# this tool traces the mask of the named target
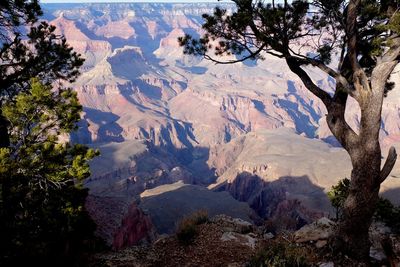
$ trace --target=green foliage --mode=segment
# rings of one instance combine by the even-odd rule
[[[82,65],[84,61],[67,43],[65,38],[55,33],[55,27],[43,21],[37,23],[38,17],[43,13],[37,0],[2,0],[0,7],[0,108],[5,102],[14,101],[14,97],[21,92],[27,92],[30,88],[30,79],[34,77],[38,78],[45,85],[56,84],[61,87],[61,81],[74,81],[79,74],[79,69]],[[8,122],[0,112],[0,147],[8,147],[10,142],[7,130]]]
[[[7,36],[4,35],[4,30],[10,30],[15,33],[18,33],[17,27],[24,24],[36,21],[38,16],[43,15],[38,0],[30,0],[32,1],[24,0],[3,0],[0,5],[0,40]]]
[[[393,31],[397,33],[398,34],[400,34],[400,13],[395,13],[397,14],[394,14],[391,20],[388,25],[388,29]]]
[[[320,60],[325,63],[328,64],[331,62],[331,57],[332,47],[326,44],[317,48],[317,51],[319,55],[319,60]]]
[[[249,266],[254,267],[305,267],[310,266],[306,261],[304,253],[296,244],[279,242],[274,242],[265,247],[257,253],[258,254],[251,259]]]
[[[68,45],[65,38],[55,33],[55,27],[45,22],[41,22],[31,27],[28,34],[25,36],[16,35],[12,40],[3,43],[0,52],[0,99],[2,102],[12,100],[20,92],[28,91],[30,87],[30,78],[35,77],[39,79],[43,84],[48,85],[52,84],[56,81],[64,80],[72,82],[79,74],[79,67],[83,65],[84,60]],[[27,38],[27,42],[22,40]]]
[[[237,11],[232,14],[228,14],[227,10],[217,7],[212,15],[206,14],[203,15],[205,22],[202,27],[207,32],[201,39],[194,39],[190,35],[186,35],[178,39],[180,45],[184,47],[184,53],[204,56],[208,51],[212,50],[216,56],[229,55],[233,54],[242,56],[242,59],[263,59],[259,52],[264,49],[271,48],[280,51],[292,40],[300,37],[303,26],[309,5],[306,1],[298,0],[289,5],[278,4],[275,6],[258,0],[254,5],[251,0],[235,0]],[[262,26],[258,30],[254,38],[250,37],[246,38],[244,33],[251,29],[253,30],[258,27],[253,22],[257,20]],[[217,45],[212,44],[217,42]]]
[[[232,63],[249,59],[266,59],[261,53],[267,53],[282,58],[291,59],[296,58],[303,64],[309,64],[314,65],[320,63],[326,64],[330,63],[332,55],[337,56],[338,50],[342,50],[344,60],[349,48],[348,40],[345,36],[350,22],[346,20],[349,1],[341,0],[323,0],[309,1],[299,0],[283,2],[273,1],[233,0],[236,6],[233,12],[217,7],[212,14],[203,15],[205,21],[202,26],[205,32],[201,38],[195,39],[189,35],[179,38],[180,45],[184,47],[184,53],[202,56],[213,61],[222,62],[210,57],[211,53],[218,56],[235,54],[239,56],[237,60],[228,60],[223,63]],[[391,42],[400,31],[400,19],[399,4],[397,0],[391,1],[363,0],[359,3],[356,29],[357,33],[357,41],[356,45],[361,67],[369,74],[376,65],[378,56],[380,56],[392,46]],[[318,56],[310,60],[304,60],[305,55],[291,45],[296,43],[308,48]]]
[[[396,207],[388,200],[384,198],[380,197],[377,203],[375,212],[374,216],[376,220],[383,222],[394,230],[396,231],[400,231],[400,207]],[[337,218],[336,219],[340,218],[344,203],[349,193],[350,183],[349,179],[345,178],[345,179],[339,181],[338,185],[332,186],[331,190],[328,193],[328,197],[332,204],[332,206],[336,208],[337,214],[336,213]]]
[[[205,210],[199,210],[195,212],[189,217],[189,219],[192,223],[196,225],[200,225],[208,222],[209,221],[208,212]]]
[[[336,210],[336,219],[339,219],[341,216],[344,203],[349,193],[350,182],[351,181],[347,178],[344,179],[339,181],[337,185],[332,186],[331,190],[327,193],[328,197],[330,200],[332,205]]]
[[[76,261],[76,257],[93,235],[95,226],[85,210],[84,205],[88,191],[82,187],[82,182],[90,173],[88,161],[99,153],[84,146],[68,144],[59,140],[60,136],[69,134],[75,127],[76,122],[80,119],[81,108],[76,95],[72,90],[62,86],[62,81],[72,82],[79,75],[79,67],[83,64],[83,60],[67,43],[65,38],[55,33],[55,27],[45,22],[36,22],[42,13],[38,0],[3,0],[0,5],[0,237],[0,265],[21,266],[25,261],[32,265],[72,266]],[[53,90],[49,85],[58,85]]]
[[[177,231],[176,234],[179,242],[184,245],[188,245],[192,243],[198,234],[198,231],[197,226],[208,222],[208,215],[207,211],[206,211],[201,210],[194,213],[188,217],[182,219],[178,225]]]
[[[2,237],[0,241],[2,255],[0,262],[17,262],[22,259],[45,264],[52,261],[57,265],[68,265],[73,263],[74,257],[82,248],[84,240],[91,240],[95,227],[84,208],[87,190],[82,188],[83,179],[87,178],[90,174],[88,161],[99,153],[82,145],[72,145],[59,140],[60,134],[67,134],[75,128],[75,124],[80,118],[79,114],[81,110],[76,94],[70,89],[53,89],[40,83],[37,79],[32,79],[30,91],[17,94],[15,101],[6,103],[2,108],[2,113],[9,122],[10,147],[0,149],[0,183],[1,187],[0,204],[0,229]]]

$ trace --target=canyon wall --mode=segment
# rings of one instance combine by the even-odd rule
[[[184,56],[176,38],[187,33],[197,36],[201,33],[202,13],[211,13],[216,4],[115,3],[111,4],[44,4],[45,18],[57,27],[59,33],[65,35],[68,41],[86,60],[80,77],[72,86],[77,92],[84,110],[78,131],[71,135],[71,140],[99,148],[102,154],[92,162],[92,176],[85,182],[93,199],[88,201],[95,219],[100,226],[98,232],[117,248],[151,238],[154,228],[148,218],[156,215],[142,213],[140,193],[163,185],[180,182],[205,186],[214,191],[227,191],[235,198],[251,206],[263,218],[277,218],[291,209],[302,220],[308,220],[331,211],[324,193],[340,179],[350,176],[351,166],[347,155],[330,133],[325,121],[326,110],[321,102],[312,95],[288,68],[283,60],[266,55],[264,60],[251,61],[230,65],[219,65],[198,57]],[[400,66],[390,78],[397,84],[384,101],[382,116],[381,144],[384,154],[392,144],[400,149]],[[382,187],[384,195],[399,203],[400,167],[398,162],[394,170]],[[335,85],[333,79],[313,68],[305,69],[317,84],[331,94]],[[360,117],[355,101],[349,100],[345,117],[357,132]],[[232,11],[232,5],[219,3],[224,8]],[[131,229],[141,229],[138,233]]]

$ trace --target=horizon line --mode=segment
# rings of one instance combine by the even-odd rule
[[[89,0],[85,1],[75,0],[68,0],[64,1],[64,0],[59,1],[55,0],[48,0],[46,1],[41,1],[40,4],[67,4],[71,3],[76,4],[89,4],[87,3],[96,4],[108,4],[129,3],[147,3],[145,4],[160,3],[188,4],[199,3],[210,3],[233,2],[230,0],[197,0],[193,1],[177,0],[161,0],[153,1],[149,0],[145,1],[139,0],[141,1],[131,0],[120,0],[116,1],[110,0],[103,1],[95,0],[93,1]]]

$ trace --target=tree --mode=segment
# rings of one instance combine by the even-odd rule
[[[336,220],[337,220],[342,216],[344,203],[348,195],[350,184],[350,180],[346,178],[345,179],[338,181],[340,182],[336,185],[332,186],[331,190],[327,193],[328,197],[331,202],[332,206],[335,208],[336,212]]]
[[[24,0],[5,0],[0,5],[0,109],[2,104],[13,99],[19,92],[23,92],[29,90],[30,86],[30,79],[34,77],[38,78],[43,83],[47,85],[51,84],[55,85],[55,81],[67,81],[72,82],[79,74],[79,67],[83,64],[83,60],[67,43],[65,37],[61,36],[55,34],[55,27],[45,22],[36,23],[42,12],[37,0],[30,1]],[[0,147],[7,147],[9,144],[9,139],[7,131],[7,122],[0,113]],[[30,29],[28,34],[24,33],[25,27],[21,26],[26,26]]]
[[[5,0],[0,3],[0,233],[1,265],[19,266],[22,260],[32,264],[71,265],[84,242],[92,236],[94,229],[94,224],[84,209],[87,190],[82,187],[82,182],[89,174],[88,161],[98,153],[81,145],[73,145],[63,142],[58,139],[61,134],[66,134],[75,129],[75,124],[80,118],[81,107],[74,92],[64,86],[62,82],[72,82],[79,74],[79,67],[83,64],[83,60],[67,43],[65,37],[55,34],[55,27],[45,22],[38,22],[38,18],[42,13],[38,0]]]
[[[285,60],[288,66],[302,81],[307,89],[323,102],[327,110],[326,121],[333,134],[350,156],[353,168],[351,174],[350,192],[344,204],[343,213],[335,238],[335,247],[344,251],[359,259],[368,259],[370,243],[368,237],[368,232],[377,201],[380,185],[389,175],[397,158],[396,150],[392,147],[381,170],[381,150],[379,142],[382,103],[389,90],[393,88],[393,84],[388,82],[390,76],[400,59],[400,16],[398,0],[316,0],[309,3],[304,0],[295,0],[290,3],[286,0],[281,4],[259,0],[233,0],[237,8],[229,15],[225,9],[216,8],[212,15],[203,15],[205,20],[203,27],[206,33],[199,39],[186,35],[179,40],[186,54],[200,55],[217,63],[229,64],[250,59],[263,59],[265,55],[271,55]],[[308,67],[317,68],[333,78],[337,82],[333,95],[326,92],[315,83],[307,72]],[[348,97],[353,97],[361,108],[361,119],[358,133],[346,122],[344,114]],[[212,51],[216,56],[225,55],[236,55],[236,59],[221,61],[210,55]],[[331,59],[336,54],[340,61],[336,67],[330,65]],[[299,47],[295,47],[296,42],[303,45]]]
[[[1,55],[6,52],[7,48],[6,49],[7,44],[11,43],[13,41],[11,39],[13,35],[16,36],[19,34],[18,28],[21,24],[23,25],[35,22],[40,14],[41,16],[41,10],[37,0],[32,2],[22,1],[2,1],[0,4],[0,40],[1,44],[0,51],[0,59],[4,58]],[[7,135],[7,123],[0,113],[0,147],[8,146],[9,141]],[[1,71],[2,73],[6,73],[5,71]],[[0,89],[0,92],[4,90]],[[2,93],[0,93],[1,97]]]
[[[4,263],[10,262],[17,266],[20,259],[43,263],[51,262],[55,265],[66,264],[65,260],[74,255],[82,244],[82,240],[91,239],[95,228],[84,208],[84,204],[88,191],[82,187],[82,181],[90,175],[88,161],[95,156],[98,152],[81,145],[72,145],[59,141],[58,136],[63,133],[67,133],[76,128],[75,124],[80,118],[81,107],[78,101],[76,93],[70,89],[52,90],[50,86],[44,86],[36,79],[32,79],[30,91],[17,94],[15,101],[3,105],[3,114],[10,124],[9,128],[11,145],[7,148],[0,148],[0,183],[1,187],[0,204],[0,224],[2,257],[0,261]]]
[[[31,23],[36,22],[38,16],[43,15],[38,0],[34,0],[30,1],[22,0],[17,1],[15,0],[8,0],[0,2],[0,28],[1,30],[0,35],[0,39],[3,43],[9,41],[10,33],[17,34],[19,31],[17,27]]]

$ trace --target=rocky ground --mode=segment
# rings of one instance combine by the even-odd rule
[[[226,216],[217,216],[208,222],[197,226],[198,234],[191,244],[182,244],[175,235],[171,236],[164,236],[159,239],[151,246],[135,246],[121,251],[95,255],[92,261],[93,266],[199,266],[241,266],[247,263],[251,257],[255,255],[256,249],[260,244],[260,233],[256,233],[255,228],[247,222],[237,219],[232,219]]]
[[[366,266],[352,261],[344,255],[333,255],[327,241],[331,235],[335,224],[327,218],[323,218],[302,228],[296,232],[285,232],[275,235],[269,232],[265,226],[255,226],[240,219],[236,219],[223,215],[218,215],[196,226],[196,234],[190,243],[182,243],[182,239],[176,235],[162,236],[151,245],[135,246],[116,252],[98,253],[91,258],[91,266],[167,266],[227,266],[234,267],[241,266],[293,266],[294,262],[303,266],[318,266],[323,267],[346,266]],[[381,224],[374,224],[370,233],[373,244],[371,251],[371,266],[400,266],[400,237],[392,234],[389,228]],[[382,248],[381,243],[385,238],[391,240],[393,254],[387,257]],[[284,265],[271,265],[278,262]],[[271,264],[260,265],[262,262]]]

